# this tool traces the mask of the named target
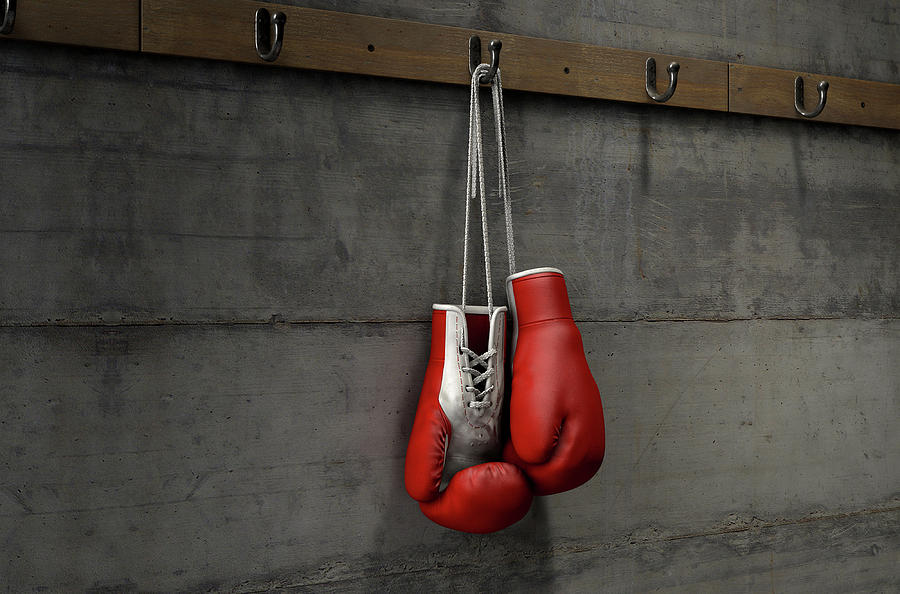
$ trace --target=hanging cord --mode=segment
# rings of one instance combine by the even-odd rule
[[[480,103],[479,93],[481,76],[489,71],[489,64],[481,64],[473,72],[470,89],[469,133],[468,144],[463,266],[462,291],[462,307],[465,312],[468,270],[468,258],[470,207],[473,194],[480,196],[480,201],[485,267],[485,275],[489,316],[493,311],[493,305],[487,213]],[[491,83],[498,154],[498,169],[499,191],[504,203],[505,217],[510,274],[514,273],[515,265],[514,240],[512,226],[510,192],[508,181],[508,162],[506,146],[505,121],[500,70],[498,69]]]
[[[468,127],[466,196],[465,207],[463,256],[462,289],[461,304],[463,312],[465,311],[467,290],[468,264],[468,257],[470,218],[470,209],[473,181],[473,158],[474,130],[473,119],[475,106],[474,105],[477,100],[475,93],[474,87],[470,87],[470,105]]]
[[[499,68],[495,75],[492,86],[492,92],[498,152],[499,189],[504,205],[508,259],[509,263],[509,274],[513,274],[515,270],[515,258],[514,239],[512,223],[510,190],[509,185],[508,160],[506,138],[505,113],[503,102],[502,87]]]
[[[462,307],[465,312],[466,298],[466,287],[468,272],[468,257],[470,206],[473,194],[480,197],[481,216],[488,306],[489,316],[493,311],[493,304],[491,284],[489,247],[486,207],[486,195],[484,178],[483,151],[479,91],[479,83],[480,77],[484,72],[481,64],[473,73],[471,80],[470,93],[469,130],[467,166],[466,203],[464,238],[464,248],[462,288]]]
[[[493,315],[493,305],[484,167],[480,101],[480,79],[491,67],[483,63],[475,69],[471,78],[465,217],[462,292],[462,309],[465,313],[468,266],[468,256],[470,209],[473,194],[479,196],[481,213],[483,246],[485,262],[485,279],[487,287],[488,315]],[[510,273],[514,273],[515,263],[507,158],[504,114],[500,73],[499,68],[492,80],[492,92],[495,126],[497,138],[499,191],[504,203]],[[489,380],[495,374],[495,368],[490,366],[497,349],[490,348],[481,355],[462,345],[460,351],[464,358],[462,370],[470,375],[472,385],[464,387],[471,397],[466,405],[479,413],[493,406],[489,397],[495,387]]]

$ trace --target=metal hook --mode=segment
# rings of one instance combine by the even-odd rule
[[[16,0],[5,0],[5,7],[2,24],[0,24],[0,34],[10,34],[13,32],[16,12]]]
[[[815,108],[811,111],[804,111],[804,87],[803,78],[799,76],[795,78],[795,110],[802,116],[808,118],[813,118],[819,115],[825,107],[829,85],[828,81],[821,81],[817,84],[818,96],[818,102]]]
[[[490,72],[483,74],[479,82],[482,84],[489,84],[499,68],[499,57],[502,46],[501,40],[492,40],[489,45],[491,56]],[[475,69],[481,64],[481,42],[479,36],[471,36],[469,42],[469,68],[470,76],[474,73]]]
[[[655,101],[660,103],[668,101],[674,94],[677,84],[677,76],[681,66],[676,62],[671,62],[667,68],[669,76],[668,88],[666,89],[665,93],[661,94],[657,91],[656,84],[656,63],[655,58],[651,57],[646,60],[646,91],[649,97]]]
[[[274,62],[278,57],[282,48],[283,43],[286,19],[286,15],[282,12],[277,12],[270,17],[270,13],[264,8],[259,8],[256,13],[255,35],[256,39],[255,43],[258,56],[263,60],[269,62]],[[274,25],[275,31],[275,41],[271,44],[270,21]]]

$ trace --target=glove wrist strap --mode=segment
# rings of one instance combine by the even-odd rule
[[[542,271],[510,280],[511,298],[515,305],[515,313],[518,328],[533,323],[555,319],[572,319],[572,314],[564,278],[559,272]]]

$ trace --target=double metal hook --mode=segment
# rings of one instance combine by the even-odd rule
[[[829,85],[828,81],[821,81],[817,84],[818,96],[818,102],[815,108],[809,112],[804,109],[804,85],[803,78],[799,76],[795,80],[795,99],[794,106],[798,114],[806,118],[813,118],[819,115],[825,107]]]
[[[655,58],[651,57],[646,60],[646,82],[645,87],[648,96],[655,101],[660,103],[668,101],[674,94],[677,84],[677,76],[681,66],[676,62],[671,62],[667,68],[669,76],[668,88],[662,94],[657,91],[656,82],[656,63]]]
[[[16,12],[16,0],[5,0],[4,5],[4,10],[2,24],[0,24],[0,34],[10,34],[13,32]]]
[[[284,37],[286,19],[286,15],[280,11],[271,16],[268,10],[264,8],[259,8],[256,13],[255,26],[255,41],[257,54],[263,60],[269,62],[274,62],[278,57],[282,48]],[[275,37],[274,43],[271,42],[270,22],[274,25]]]
[[[494,77],[499,67],[499,57],[502,46],[501,40],[492,40],[489,45],[491,56],[491,62],[489,72],[481,76],[480,81],[481,84],[489,84]],[[481,58],[482,50],[480,37],[476,36],[471,36],[469,42],[469,70],[470,76],[474,74],[475,70],[481,63]]]

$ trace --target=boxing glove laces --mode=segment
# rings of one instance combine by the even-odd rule
[[[478,90],[478,80],[490,68],[485,64],[478,67],[473,74],[470,98],[469,147],[463,264],[462,300],[460,306],[435,304],[432,310],[431,350],[405,460],[405,485],[407,491],[428,518],[445,527],[466,532],[485,533],[500,530],[518,521],[527,513],[533,497],[530,484],[520,467],[500,460],[503,449],[501,421],[504,402],[507,318],[507,307],[494,307],[492,297]],[[480,192],[488,306],[466,306],[466,280],[468,273],[469,212],[472,195]],[[498,70],[492,84],[495,112],[502,107],[500,74]],[[494,118],[500,128],[503,119]]]
[[[487,307],[460,307],[438,304],[433,306],[431,352],[407,452],[405,471],[406,489],[425,515],[440,525],[465,532],[484,533],[496,531],[515,523],[527,513],[533,498],[526,476],[514,464],[498,461],[502,450],[500,427],[503,398],[503,364],[505,352],[506,307],[496,308],[489,315]]]

